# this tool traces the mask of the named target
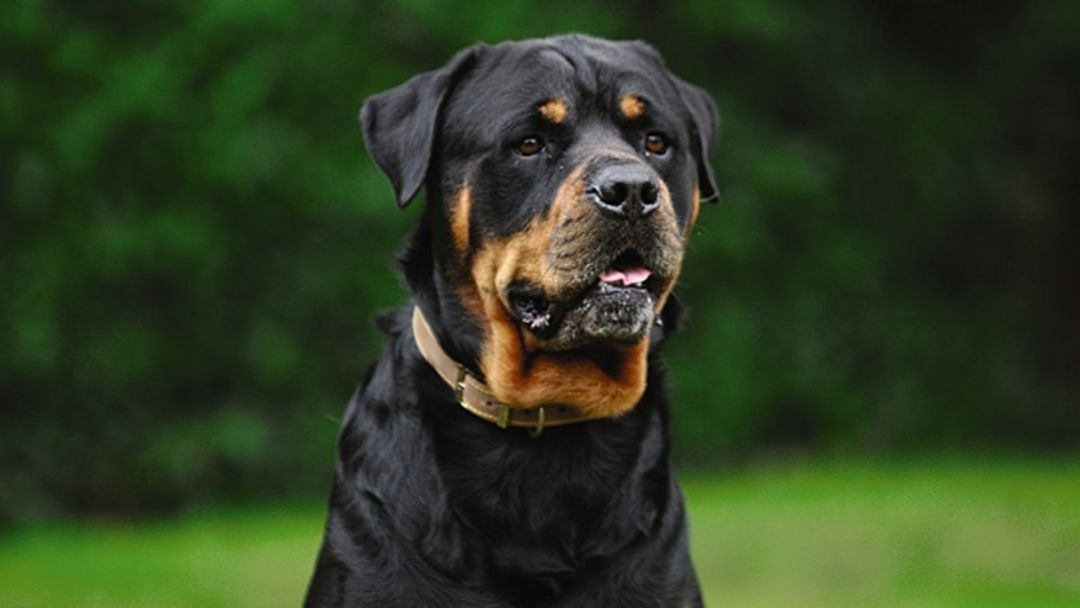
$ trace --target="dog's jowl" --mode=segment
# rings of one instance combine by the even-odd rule
[[[717,110],[704,91],[673,76],[654,49],[640,42],[613,42],[577,35],[468,48],[440,68],[366,100],[360,116],[369,153],[389,177],[401,207],[425,190],[424,209],[400,261],[412,299],[408,305],[379,319],[388,346],[351,399],[341,428],[325,535],[307,597],[306,606],[423,607],[690,607],[702,604],[689,554],[684,504],[668,462],[668,406],[658,350],[675,325],[679,310],[672,293],[700,203],[717,198],[708,158],[717,133]]]

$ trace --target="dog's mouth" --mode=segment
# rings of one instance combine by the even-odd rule
[[[599,273],[592,272],[573,282],[584,285],[570,287],[566,296],[550,296],[529,283],[517,283],[510,286],[506,293],[510,311],[520,325],[541,341],[546,350],[567,350],[597,342],[635,344],[646,336],[654,322],[657,302],[670,283],[670,278],[652,268],[635,250],[626,250],[606,264]]]

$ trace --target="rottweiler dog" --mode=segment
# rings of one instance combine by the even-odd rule
[[[368,151],[389,178],[401,208],[426,188],[423,216],[399,258],[412,303],[377,320],[389,343],[351,399],[341,428],[325,535],[305,601],[307,607],[695,607],[703,604],[689,555],[684,501],[669,464],[668,410],[658,349],[679,315],[672,292],[700,203],[717,198],[709,157],[718,129],[718,114],[707,93],[673,75],[649,45],[571,35],[467,48],[443,66],[366,100],[359,114]]]

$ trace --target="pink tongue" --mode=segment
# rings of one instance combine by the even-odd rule
[[[619,284],[626,286],[640,285],[651,276],[651,272],[647,269],[639,267],[632,267],[623,269],[611,268],[602,272],[599,278],[602,282],[612,284]]]

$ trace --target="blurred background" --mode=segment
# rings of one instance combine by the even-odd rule
[[[442,63],[464,45],[572,31],[650,41],[677,74],[710,90],[723,114],[715,163],[724,202],[703,209],[686,261],[679,295],[690,311],[684,330],[670,341],[676,460],[691,496],[699,570],[711,602],[735,606],[1080,606],[1080,261],[1080,132],[1080,3],[1062,0],[973,3],[758,0],[601,3],[593,0],[462,4],[448,1],[79,2],[13,0],[0,6],[0,390],[0,585],[2,606],[297,606],[318,545],[338,422],[351,391],[384,343],[370,317],[407,297],[390,261],[420,209],[396,210],[390,185],[365,153],[355,115],[364,98]]]

